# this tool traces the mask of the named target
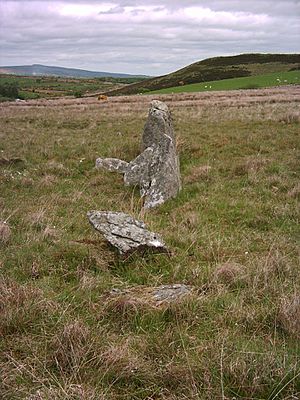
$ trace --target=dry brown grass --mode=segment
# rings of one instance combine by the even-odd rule
[[[56,226],[52,227],[47,225],[43,231],[42,234],[43,239],[47,239],[52,240],[58,239],[59,235],[60,235],[58,230],[54,227]]]
[[[28,396],[27,396],[25,400],[109,400],[107,396],[103,393],[99,393],[99,391],[81,384],[68,384],[64,387],[46,387],[39,389],[34,393]]]
[[[146,363],[141,359],[137,353],[133,348],[133,340],[129,338],[126,338],[120,342],[121,343],[108,345],[104,350],[101,356],[101,360],[102,366],[106,374],[112,374],[118,377],[118,379],[127,378],[136,374],[146,372],[147,368],[148,370]]]
[[[178,106],[187,109],[187,107],[197,105],[201,108],[206,105],[213,106],[218,106],[222,105],[243,107],[253,103],[268,104],[280,103],[282,104],[289,103],[293,101],[299,101],[300,95],[300,90],[299,85],[292,86],[253,90],[220,91],[208,92],[171,94],[163,95],[131,96],[120,96],[110,97],[108,102],[99,103],[98,99],[90,97],[77,99],[65,98],[49,100],[44,99],[32,100],[28,100],[24,103],[8,102],[1,103],[0,107],[4,110],[10,109],[29,109],[33,107],[48,110],[52,108],[65,108],[79,109],[85,111],[87,107],[92,107],[100,111],[112,110],[112,108],[116,109],[120,112],[129,113],[133,108],[137,111],[147,108],[149,103],[153,99],[158,99],[164,101],[173,108]],[[278,114],[275,117],[278,122]]]
[[[20,285],[11,280],[5,279],[1,279],[0,282],[0,331],[2,335],[10,334],[21,331],[30,325],[34,321],[40,318],[44,315],[50,314],[56,310],[56,305],[53,301],[49,301],[43,297],[41,290],[39,290],[30,285]]]
[[[109,314],[111,313],[117,316],[119,316],[124,320],[128,320],[138,313],[140,311],[148,309],[149,307],[153,307],[153,305],[149,304],[142,299],[136,296],[132,296],[128,293],[121,293],[116,296],[108,296],[104,304],[103,311],[104,314]]]
[[[51,186],[57,182],[57,177],[53,175],[48,174],[43,176],[42,176],[40,180],[40,185],[48,187],[49,186]]]
[[[200,182],[202,180],[208,180],[210,176],[212,167],[209,165],[205,165],[201,166],[196,166],[191,169],[188,175],[185,180],[185,182],[189,184],[192,183]]]
[[[97,287],[99,284],[99,282],[97,278],[96,278],[92,275],[86,272],[83,272],[79,271],[80,276],[79,287],[80,289],[85,290],[91,290],[97,288]]]
[[[33,226],[40,227],[45,223],[46,217],[46,209],[44,208],[42,208],[30,214],[26,217],[27,224],[28,223]]]
[[[85,361],[87,354],[88,347],[89,329],[83,322],[79,320],[75,320],[74,322],[68,323],[64,326],[62,330],[54,337],[53,342],[53,355],[56,365],[65,373],[72,372],[73,374],[80,368],[82,363]]]
[[[235,167],[235,171],[238,175],[242,175],[247,174],[251,176],[255,176],[258,172],[263,170],[265,167],[271,161],[266,158],[258,156],[259,157],[248,157],[237,166]]]
[[[54,160],[49,160],[46,165],[46,169],[47,173],[48,173],[61,176],[66,176],[70,175],[70,172],[68,168],[62,163],[58,162]]]
[[[284,123],[289,124],[299,123],[300,121],[300,112],[298,111],[291,111],[289,112],[288,112],[284,115],[279,118],[279,121]]]
[[[32,178],[28,177],[24,176],[26,177],[21,178],[20,185],[24,187],[32,187],[34,184],[34,180]]]
[[[281,299],[281,301],[279,313],[278,320],[281,325],[286,332],[298,339],[300,339],[300,297],[299,293],[295,293],[294,295]]]
[[[217,265],[216,269],[215,270],[215,277],[216,281],[230,286],[238,282],[244,277],[245,273],[245,268],[243,265],[233,262],[225,262],[227,263]]]
[[[11,237],[11,229],[6,221],[0,221],[0,243],[5,244],[7,244],[9,241]]]
[[[288,191],[287,195],[290,197],[299,199],[300,197],[300,184],[296,184],[292,189]]]
[[[32,279],[38,279],[40,276],[40,267],[38,263],[37,262],[33,262],[31,266],[31,269],[30,274]]]

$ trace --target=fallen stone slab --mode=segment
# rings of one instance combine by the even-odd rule
[[[169,110],[166,104],[157,100],[153,100],[150,106],[148,118],[144,128],[142,139],[142,146],[143,152],[129,163],[118,159],[110,158],[103,159],[99,158],[96,161],[96,167],[123,173],[125,185],[139,185],[141,197],[144,199],[144,209],[153,208],[176,196],[181,189],[181,181],[178,154],[177,156],[175,137]]]
[[[132,301],[136,304],[147,305],[156,307],[165,304],[177,302],[193,294],[194,290],[192,286],[187,285],[183,284],[174,284],[172,285],[163,285],[155,287],[145,287],[141,286],[124,289],[113,288],[109,294],[112,298],[124,297]]]
[[[119,251],[119,254],[125,258],[135,252],[142,253],[149,251],[157,253],[168,253],[166,246],[161,237],[156,233],[149,231],[144,223],[131,217],[130,215],[121,212],[101,211],[89,211],[87,214],[89,221],[96,230],[103,234],[107,241]]]
[[[155,288],[154,288],[152,293],[153,295],[153,299],[158,302],[160,302],[169,301],[167,302],[175,301],[191,293],[191,287],[184,284],[175,284],[173,285],[166,285]]]

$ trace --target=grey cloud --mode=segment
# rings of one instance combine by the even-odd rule
[[[156,75],[173,71],[190,63],[211,56],[235,54],[243,52],[297,52],[299,35],[299,1],[284,0],[272,1],[265,0],[259,1],[224,1],[220,0],[204,1],[159,1],[155,0],[143,1],[111,1],[112,5],[107,10],[98,12],[93,15],[87,14],[81,17],[74,15],[66,15],[58,12],[60,5],[85,4],[99,6],[102,2],[90,0],[86,2],[72,1],[16,1],[7,2],[3,0],[0,4],[2,8],[0,51],[2,65],[25,64],[36,62],[73,67],[116,72],[141,73]],[[199,15],[197,19],[185,13],[183,9],[188,6],[201,6],[211,10],[205,17]],[[145,15],[144,9],[150,5],[154,7]],[[135,7],[129,13],[126,7]],[[11,7],[4,7],[9,3]]]
[[[122,7],[118,5],[119,6],[115,6],[111,8],[107,11],[101,11],[98,13],[99,15],[104,14],[119,14],[124,12],[125,11],[124,7]]]

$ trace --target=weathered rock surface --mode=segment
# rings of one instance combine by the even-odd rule
[[[161,141],[165,135],[171,138],[172,141],[174,141],[175,137],[170,113],[167,105],[162,102],[157,100],[153,100],[150,105],[149,113],[148,118],[144,127],[144,131],[142,137],[142,150],[143,150],[150,146],[156,145],[160,145]]]
[[[127,214],[119,212],[101,211],[89,211],[87,214],[89,220],[92,225],[97,231],[101,232],[109,243],[118,249],[121,256],[127,256],[134,252],[144,252],[148,250],[159,253],[169,253],[161,237],[157,234],[148,230],[144,223],[133,218]]]
[[[124,173],[124,179],[125,185],[139,185],[141,195],[144,199],[144,208],[153,208],[163,203],[168,199],[176,196],[181,188],[181,183],[178,157],[176,151],[175,135],[173,130],[171,118],[167,105],[157,100],[152,100],[147,121],[145,125],[142,140],[142,144],[143,152],[129,163],[121,160],[110,158],[104,159],[98,158],[96,161],[96,167]]]
[[[110,171],[125,173],[128,167],[128,163],[122,160],[114,158],[107,158],[103,159],[101,158],[97,158],[96,161],[96,168],[101,169],[101,168],[106,169]]]
[[[120,289],[114,288],[110,291],[110,295],[113,297],[125,296],[139,304],[146,304],[152,306],[157,306],[168,303],[173,303],[181,300],[181,299],[190,295],[193,293],[193,287],[183,284],[174,284],[172,285],[164,285],[156,287],[146,287],[140,286],[127,289]]]
[[[164,285],[153,289],[153,297],[156,301],[160,302],[167,301],[175,301],[191,293],[191,287],[184,284],[176,284],[172,285]]]

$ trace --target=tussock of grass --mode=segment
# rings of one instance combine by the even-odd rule
[[[54,309],[55,311],[55,304],[42,296],[42,291],[31,285],[21,285],[9,279],[1,279],[0,284],[0,311],[1,315],[0,330],[2,336],[23,332],[32,327],[35,322],[38,322],[41,317],[47,315],[49,316]]]
[[[223,283],[230,286],[235,284],[239,282],[242,278],[244,273],[243,272],[245,268],[245,267],[237,263],[231,262],[226,262],[228,263],[221,264],[217,266],[215,271],[215,275],[217,282]]]
[[[107,400],[108,398],[104,393],[102,394],[92,388],[86,387],[84,385],[76,384],[70,384],[60,388],[54,387],[46,387],[38,390],[33,394],[26,397],[26,400],[86,400]]]
[[[42,235],[43,239],[57,239],[59,235],[58,231],[53,227],[47,225],[43,231]]]
[[[54,336],[53,341],[53,354],[54,360],[53,360],[58,368],[66,373],[70,371],[74,372],[75,371],[80,368],[80,365],[86,357],[88,336],[89,336],[89,331],[87,327],[79,320],[75,320],[63,326],[63,329]]]
[[[283,329],[293,336],[298,339],[300,338],[300,298],[299,293],[292,296],[286,297],[281,300],[281,305],[279,313],[279,321],[282,325]]]
[[[296,184],[292,189],[287,192],[288,196],[294,198],[298,198],[299,200],[300,196],[300,184]]]
[[[293,112],[288,112],[284,115],[279,118],[279,121],[284,123],[291,124],[299,123],[300,121],[300,112],[298,111],[291,111]]]
[[[42,176],[42,177],[40,181],[41,186],[51,186],[57,182],[57,178],[53,175],[46,175]]]
[[[11,235],[11,230],[7,222],[5,221],[0,221],[0,243],[5,244],[9,242]]]
[[[205,165],[201,166],[193,167],[190,172],[185,181],[187,184],[192,183],[200,182],[202,180],[208,180],[211,172],[211,168],[213,168],[209,165]]]
[[[227,398],[283,400],[299,395],[299,263],[299,143],[298,122],[281,123],[282,119],[298,110],[299,88],[274,89],[207,94],[199,93],[161,97],[170,105],[178,138],[183,189],[177,198],[148,213],[142,213],[138,190],[123,186],[122,176],[94,169],[96,157],[114,156],[130,161],[139,152],[140,136],[145,120],[150,96],[114,97],[104,104],[92,99],[33,100],[22,104],[8,103],[1,106],[1,148],[4,158],[21,158],[27,162],[0,166],[1,194],[1,224],[0,338],[0,392],[4,399],[174,400]],[[144,220],[152,230],[161,234],[172,251],[171,257],[157,255],[120,261],[102,237],[90,227],[85,213],[92,209],[122,211]],[[149,289],[175,283],[183,283],[194,288],[193,295],[176,303],[152,305]],[[118,296],[110,296],[112,288],[127,288],[128,292]]]

